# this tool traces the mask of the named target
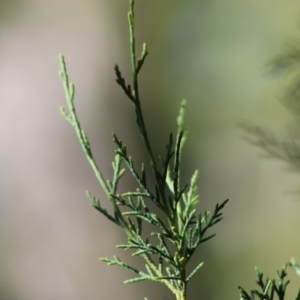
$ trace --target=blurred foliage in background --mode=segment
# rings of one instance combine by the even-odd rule
[[[289,80],[280,98],[282,103],[291,113],[293,118],[285,127],[285,132],[280,136],[269,129],[264,128],[252,123],[244,124],[241,125],[246,133],[245,138],[251,143],[262,148],[268,156],[278,159],[287,163],[290,170],[298,172],[300,171],[300,105],[300,69],[299,65],[300,61],[300,39],[294,39],[293,42],[287,43],[281,53],[275,58],[269,62],[268,66],[271,72],[275,75],[286,75]]]
[[[134,125],[132,108],[114,82],[113,64],[117,62],[122,70],[130,71],[126,12],[128,8],[128,1],[80,0],[25,1],[0,1],[0,141],[0,244],[1,248],[0,299],[61,300],[98,299],[104,295],[108,299],[143,299],[144,289],[150,290],[149,299],[172,299],[165,289],[154,289],[151,283],[128,286],[121,285],[128,273],[98,263],[99,257],[117,253],[114,246],[127,238],[90,208],[83,190],[100,191],[73,132],[60,116],[59,108],[65,100],[58,74],[58,54],[63,53],[68,57],[69,73],[77,88],[78,113],[89,135],[99,165],[110,177],[113,148],[110,132],[114,131],[131,147],[128,152],[142,161],[146,155],[140,146],[140,136]],[[300,3],[294,0],[287,3],[279,0],[253,1],[224,0],[208,1],[141,1],[136,4],[137,43],[148,42],[149,56],[141,75],[141,98],[151,140],[156,143],[156,153],[163,151],[165,141],[170,131],[175,131],[175,119],[181,99],[185,97],[188,101],[186,122],[191,132],[183,158],[186,172],[181,175],[190,177],[196,165],[200,172],[199,191],[201,209],[212,210],[215,203],[230,197],[230,202],[216,238],[197,254],[191,265],[202,259],[205,263],[203,270],[192,280],[188,294],[189,299],[238,299],[238,284],[248,289],[254,286],[254,265],[271,277],[293,255],[299,262],[300,244],[298,238],[300,199],[287,192],[294,191],[299,181],[299,175],[282,171],[284,166],[276,161],[258,159],[257,152],[240,138],[242,133],[236,124],[247,121],[278,131],[294,118],[278,100],[292,78],[271,78],[265,65],[282,50],[282,46],[292,38],[299,36]],[[298,277],[291,275],[290,295],[295,295],[299,285]]]

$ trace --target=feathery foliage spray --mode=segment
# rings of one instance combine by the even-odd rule
[[[122,261],[116,255],[113,259],[105,258],[100,259],[108,264],[122,267],[134,272],[137,276],[131,279],[126,280],[125,283],[132,283],[147,280],[163,283],[173,293],[177,300],[185,300],[187,296],[187,284],[196,273],[203,266],[203,262],[199,263],[189,275],[186,271],[186,267],[192,256],[200,245],[212,238],[215,234],[208,234],[208,230],[222,219],[222,210],[228,200],[216,205],[213,212],[196,213],[196,206],[198,202],[197,188],[198,170],[193,175],[189,184],[181,184],[180,175],[182,150],[187,137],[187,132],[184,128],[184,117],[186,101],[182,100],[177,121],[178,129],[176,135],[170,134],[167,142],[165,155],[156,158],[153,153],[142,111],[138,77],[148,53],[147,45],[143,44],[141,56],[136,60],[134,25],[134,0],[130,0],[130,5],[128,16],[132,78],[132,84],[127,84],[118,66],[115,66],[116,81],[134,107],[137,125],[140,133],[142,142],[147,152],[152,172],[155,179],[155,185],[151,187],[147,181],[147,172],[143,163],[139,168],[135,165],[132,157],[128,154],[126,146],[117,135],[113,132],[113,140],[116,146],[115,158],[112,164],[113,170],[113,180],[105,180],[103,175],[94,159],[87,134],[81,127],[74,103],[75,87],[69,80],[64,56],[60,55],[60,73],[63,83],[67,102],[68,110],[61,108],[61,112],[67,121],[74,127],[83,150],[92,168],[112,207],[113,213],[111,214],[101,206],[100,200],[87,190],[86,194],[93,207],[115,224],[123,228],[128,238],[127,244],[117,245],[117,248],[134,250],[133,256],[141,256],[145,261],[145,271],[140,270]],[[135,180],[137,186],[136,190],[122,193],[118,189],[118,185],[126,168]],[[144,222],[152,224],[155,229],[150,235],[156,237],[157,243],[152,245],[142,233],[142,227]],[[149,210],[149,202],[154,203],[164,216],[164,220]]]

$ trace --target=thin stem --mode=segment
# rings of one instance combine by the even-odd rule
[[[130,9],[128,13],[129,32],[130,38],[130,46],[131,66],[132,72],[133,88],[132,95],[134,99],[134,103],[136,116],[136,121],[138,125],[141,135],[146,147],[147,151],[149,155],[151,167],[155,175],[156,181],[160,184],[160,177],[157,168],[157,164],[153,154],[152,148],[149,140],[148,135],[145,124],[141,107],[139,92],[138,79],[138,75],[140,67],[137,69],[136,60],[135,38],[134,31],[134,6],[135,2],[134,0],[130,0]],[[145,55],[147,55],[146,49],[145,51]],[[140,60],[144,60],[142,56]],[[161,190],[162,196],[165,198]],[[161,184],[158,185],[161,187]]]
[[[69,80],[65,60],[64,56],[60,54],[60,67],[61,65],[60,75],[63,81],[64,88],[69,111],[69,113],[61,106],[61,113],[70,124],[74,127],[79,140],[83,150],[86,155],[87,159],[93,170],[95,175],[104,191],[113,209],[115,219],[118,225],[122,227],[126,231],[127,235],[130,235],[130,231],[127,224],[124,219],[114,199],[112,198],[110,189],[105,180],[103,175],[98,166],[93,156],[88,137],[84,130],[83,130],[79,121],[74,103],[75,90],[75,86]]]

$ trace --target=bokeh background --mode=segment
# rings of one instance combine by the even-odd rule
[[[60,115],[59,107],[66,104],[59,74],[58,54],[63,53],[66,57],[71,80],[77,86],[76,103],[82,124],[88,133],[99,165],[106,176],[110,178],[114,147],[110,132],[115,131],[128,146],[128,151],[140,162],[145,155],[135,123],[131,104],[116,85],[113,66],[117,61],[126,76],[130,76],[127,21],[128,0],[62,0],[40,1],[1,0],[0,5],[0,254],[0,300],[50,300],[143,299],[144,295],[151,299],[173,299],[172,295],[162,286],[152,283],[122,284],[123,280],[135,275],[125,270],[107,266],[99,261],[98,257],[112,257],[115,253],[126,261],[136,264],[130,253],[115,249],[115,245],[127,241],[123,232],[90,207],[84,193],[86,188],[100,197],[104,206],[109,208],[82,152],[73,130]],[[212,210],[217,202],[230,198],[223,221],[213,229],[217,234],[216,238],[199,248],[190,265],[204,260],[205,266],[190,283],[187,299],[239,299],[238,284],[248,289],[254,288],[256,265],[270,276],[293,256],[300,261],[299,225],[300,199],[290,193],[299,188],[299,175],[286,172],[284,163],[259,158],[261,151],[247,144],[241,137],[243,133],[236,125],[242,121],[252,121],[280,132],[292,117],[277,99],[284,86],[284,79],[275,79],[268,75],[264,65],[282,50],[282,46],[291,38],[299,36],[300,3],[294,0],[286,1],[273,0],[257,1],[221,0],[157,1],[138,0],[136,4],[136,23],[138,50],[143,42],[147,42],[150,53],[141,75],[141,92],[146,121],[156,153],[162,153],[169,131],[175,131],[175,120],[181,98],[188,98],[187,123],[190,133],[183,160],[184,165],[183,180],[188,181],[195,167],[200,169],[199,191],[201,202],[199,208]],[[290,271],[292,282],[288,299],[294,299],[300,280]]]

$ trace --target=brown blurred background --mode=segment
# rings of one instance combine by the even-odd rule
[[[128,146],[130,153],[140,162],[145,156],[134,120],[132,106],[114,82],[113,64],[118,62],[125,75],[129,75],[129,61],[127,19],[128,0],[62,0],[40,1],[1,0],[0,5],[0,141],[0,300],[88,300],[104,299],[123,300],[144,299],[145,295],[150,300],[174,299],[172,295],[162,286],[152,283],[141,283],[125,286],[123,280],[136,276],[128,271],[108,266],[98,261],[98,257],[112,257],[114,253],[126,261],[136,264],[130,253],[115,249],[115,245],[126,241],[124,233],[90,207],[84,193],[86,188],[100,197],[104,197],[83,154],[74,131],[59,114],[59,107],[65,104],[62,84],[58,76],[58,53],[66,55],[70,78],[77,88],[76,103],[82,124],[88,133],[98,162],[107,178],[111,176],[111,164],[114,146],[109,132],[115,131]],[[195,167],[200,169],[199,191],[201,203],[199,208],[212,210],[217,202],[230,198],[223,221],[214,229],[218,236],[198,249],[191,265],[204,261],[204,267],[190,283],[187,299],[239,299],[237,286],[241,285],[247,289],[254,288],[254,266],[258,265],[262,271],[271,276],[292,256],[300,260],[299,224],[300,200],[287,192],[299,189],[299,175],[285,172],[283,163],[258,158],[260,151],[250,146],[240,138],[243,132],[235,125],[241,121],[248,120],[280,130],[292,117],[276,98],[282,89],[282,80],[270,78],[263,65],[281,51],[282,45],[292,37],[299,37],[300,1],[267,0],[263,1],[218,0],[160,1],[139,0],[136,4],[137,43],[147,42],[150,52],[141,76],[141,92],[146,121],[157,154],[162,152],[169,132],[175,130],[175,120],[181,98],[188,98],[187,125],[191,131],[183,160],[184,165],[183,180],[188,181]],[[288,299],[293,299],[300,279],[292,275],[292,282]]]

